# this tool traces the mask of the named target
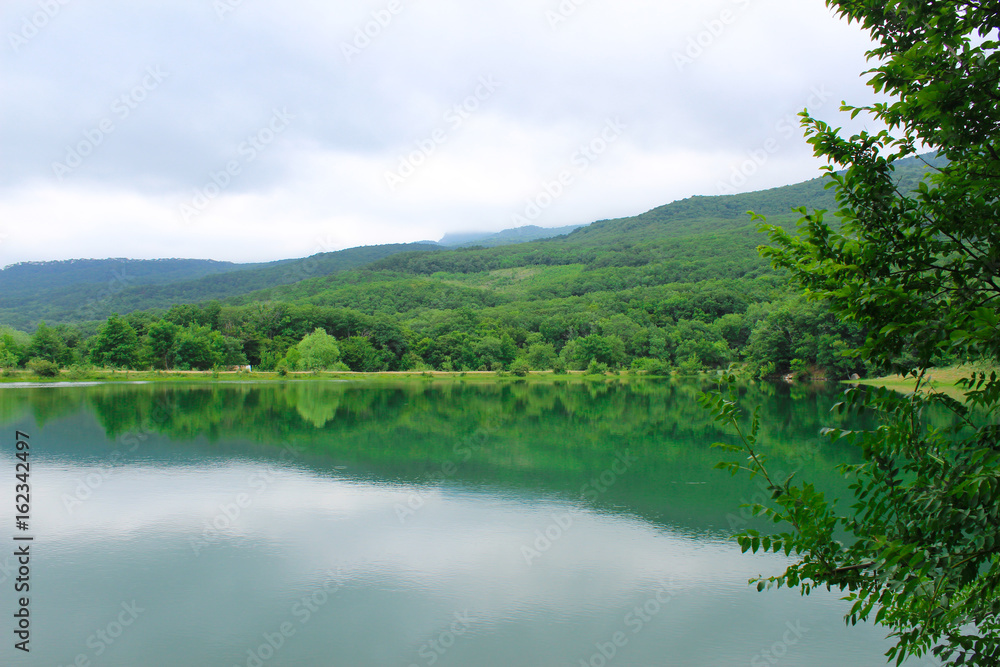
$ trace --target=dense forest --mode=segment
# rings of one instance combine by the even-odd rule
[[[790,288],[787,279],[758,255],[757,246],[766,241],[746,211],[767,215],[770,223],[792,229],[799,217],[792,207],[836,208],[821,178],[804,183],[749,194],[688,198],[631,218],[600,221],[554,238],[492,247],[378,246],[235,270],[228,266],[192,266],[203,274],[127,287],[92,301],[87,318],[72,284],[30,285],[32,278],[5,289],[0,334],[0,365],[9,374],[22,367],[41,374],[54,374],[59,367],[88,366],[141,369],[209,369],[248,365],[265,371],[354,370],[483,370],[515,372],[574,369],[601,372],[629,369],[651,373],[689,372],[741,363],[749,374],[843,378],[868,371],[860,360],[841,354],[861,342],[865,332]],[[901,188],[913,189],[925,170],[923,159],[912,159],[899,173]],[[75,310],[59,305],[77,300]]]

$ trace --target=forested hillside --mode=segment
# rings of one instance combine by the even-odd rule
[[[743,362],[751,373],[844,376],[867,370],[860,361],[839,354],[857,343],[864,331],[829,316],[821,304],[809,303],[760,257],[755,248],[765,241],[746,211],[769,215],[769,222],[792,228],[799,217],[791,207],[836,209],[832,196],[820,178],[803,183],[750,194],[684,199],[631,218],[600,221],[555,238],[490,248],[475,247],[450,250],[424,246],[384,246],[356,249],[190,281],[129,288],[102,301],[99,308],[119,311],[125,316],[78,326],[40,326],[31,338],[10,330],[0,336],[0,365],[23,366],[33,359],[60,365],[87,364],[141,368],[207,368],[246,364],[266,370],[307,370],[337,368],[364,371],[417,369],[526,371],[545,369],[691,371]],[[913,159],[900,172],[900,188],[913,189],[927,166]],[[45,312],[58,313],[58,304],[44,303]]]
[[[104,319],[111,314],[151,308],[168,308],[175,303],[190,303],[228,297],[361,266],[396,253],[421,249],[435,249],[432,245],[410,244],[390,244],[317,254],[306,258],[254,264],[239,264],[209,260],[171,259],[147,260],[112,259],[100,260],[87,259],[56,262],[35,262],[12,265],[0,271],[0,322],[22,329],[32,328],[40,320],[65,323]]]

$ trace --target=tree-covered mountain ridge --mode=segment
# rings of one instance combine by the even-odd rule
[[[39,320],[54,322],[79,322],[105,319],[113,312],[125,313],[152,308],[168,308],[177,303],[190,303],[213,299],[222,299],[259,289],[296,282],[315,275],[324,275],[361,266],[395,253],[437,247],[429,244],[390,244],[378,246],[366,246],[331,252],[319,253],[305,258],[280,260],[262,263],[239,263],[194,259],[79,259],[45,262],[23,262],[0,269],[0,323],[23,329],[33,329]]]
[[[443,370],[582,368],[700,369],[741,362],[754,372],[844,376],[867,371],[860,360],[841,355],[865,334],[855,324],[831,318],[821,304],[807,302],[756,250],[766,240],[746,211],[769,216],[769,222],[792,229],[800,216],[792,207],[837,209],[830,191],[821,177],[803,183],[738,195],[690,197],[629,218],[602,220],[557,237],[495,247],[444,248],[418,244],[359,248],[175,282],[132,286],[96,299],[96,308],[124,316],[98,317],[52,318],[29,339],[6,333],[6,365],[24,366],[31,359],[116,366],[166,368],[208,368],[248,363],[260,369]],[[911,159],[899,169],[900,189],[913,189],[928,167],[921,159]],[[54,300],[43,305],[55,313],[60,304]]]
[[[421,268],[422,255],[394,256],[415,251],[446,254],[449,250],[431,242],[358,247],[300,258],[250,264],[198,259],[81,259],[23,262],[0,269],[0,323],[31,331],[42,318],[50,323],[102,320],[114,312],[122,313],[245,295],[363,267],[426,273],[428,268],[456,265],[455,256],[444,255]],[[696,196],[667,204],[635,216],[547,230],[533,226],[480,236],[478,241],[465,241],[459,251],[474,253],[460,256],[483,268],[511,268],[516,265],[581,263],[590,266],[601,263],[634,265],[656,261],[657,249],[674,239],[721,231],[749,229],[748,211],[789,220],[792,207],[836,208],[831,193],[818,178],[802,183],[737,195]],[[598,260],[596,250],[632,248],[645,245],[645,253],[614,257],[605,251]],[[906,169],[919,174],[923,165],[915,158]],[[574,258],[559,250],[572,247]],[[904,179],[913,180],[913,174],[904,172]]]

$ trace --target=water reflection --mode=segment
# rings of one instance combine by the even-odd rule
[[[696,386],[387,386],[295,384],[282,386],[124,387],[0,391],[0,411],[10,428],[28,429],[37,443],[33,509],[39,585],[32,602],[36,626],[31,661],[0,646],[3,665],[71,664],[80,654],[100,665],[619,665],[746,665],[796,627],[802,634],[781,658],[782,665],[880,664],[885,644],[878,630],[844,628],[841,604],[830,595],[759,594],[746,588],[747,577],[782,568],[780,556],[744,557],[726,538],[735,506],[755,488],[711,469],[717,454],[706,446],[721,436],[693,403]],[[773,456],[836,485],[831,464],[845,455],[818,442],[815,432],[832,397],[816,394],[798,398],[756,389],[746,397],[783,416],[769,435]],[[114,626],[126,605],[141,610],[127,628]],[[0,525],[12,522],[9,508],[0,504]],[[122,631],[108,643],[98,631]]]

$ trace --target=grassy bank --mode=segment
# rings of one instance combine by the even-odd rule
[[[925,387],[927,391],[943,393],[960,399],[965,393],[959,381],[970,378],[974,373],[994,373],[997,369],[983,365],[960,365],[944,368],[936,368],[928,371],[925,380]],[[917,381],[911,376],[891,375],[886,377],[858,380],[858,384],[884,387],[904,393],[913,393]]]

